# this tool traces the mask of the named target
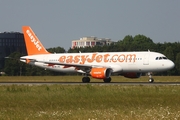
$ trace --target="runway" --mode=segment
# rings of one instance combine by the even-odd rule
[[[153,86],[157,85],[155,86],[170,85],[180,85],[180,82],[156,82],[152,83],[146,82],[109,82],[111,83],[96,82],[85,83],[79,82],[0,82],[1,87],[3,85],[56,85],[54,84],[61,85],[89,85],[87,84],[94,85],[108,85],[106,86],[111,85],[144,85],[151,86],[155,85]]]

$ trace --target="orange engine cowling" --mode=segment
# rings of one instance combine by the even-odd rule
[[[131,73],[123,73],[123,76],[129,78],[138,78],[143,74],[141,73],[129,72]]]
[[[109,78],[111,74],[111,69],[109,68],[92,68],[90,73],[93,78],[102,79]]]

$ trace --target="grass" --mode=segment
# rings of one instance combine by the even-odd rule
[[[56,84],[58,85],[0,85],[0,119],[3,120],[33,120],[40,120],[38,119],[47,120],[58,120],[56,119],[63,120],[100,120],[104,119],[115,120],[123,119],[128,120],[142,120],[163,119],[167,120],[172,119],[180,119],[180,107],[179,103],[180,99],[180,88],[178,85],[166,86],[151,86],[135,85],[137,86],[129,85],[125,86],[119,85],[115,85],[105,86],[88,84],[86,85],[62,85]],[[81,82],[81,76],[57,76],[53,77],[49,76],[31,77],[32,76],[24,77],[12,77],[0,76],[0,82],[5,81],[47,81],[74,82]],[[139,79],[127,79],[123,77],[119,77],[113,76],[113,81],[128,82],[137,81],[146,82],[148,77],[143,77]],[[161,77],[155,76],[156,82],[180,82],[179,77]],[[93,82],[101,82],[98,80],[92,79]]]
[[[121,119],[132,120],[138,120],[165,119],[180,119],[180,107],[179,103],[180,99],[180,86],[128,86],[108,86],[94,85],[88,84],[86,85],[47,85],[34,86],[22,85],[16,85],[0,86],[0,119],[5,120],[11,119],[16,120],[29,120],[33,119],[37,120],[41,119],[45,120],[54,119],[58,119],[73,120],[71,119],[88,120],[110,119],[117,120]]]

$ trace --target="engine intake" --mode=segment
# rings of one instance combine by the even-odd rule
[[[93,78],[102,79],[109,78],[111,74],[111,69],[109,68],[92,68],[90,73]]]

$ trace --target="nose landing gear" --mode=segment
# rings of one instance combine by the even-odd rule
[[[149,79],[149,83],[153,83],[154,81],[154,79],[152,77],[152,73],[148,72]]]

